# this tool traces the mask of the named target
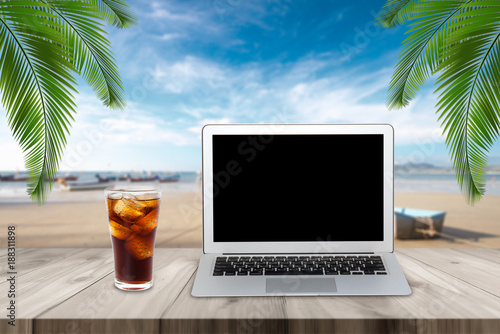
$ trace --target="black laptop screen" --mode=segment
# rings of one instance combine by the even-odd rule
[[[213,190],[214,242],[290,242],[333,241],[383,241],[383,134],[343,135],[309,135],[213,135]]]

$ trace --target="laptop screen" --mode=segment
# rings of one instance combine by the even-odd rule
[[[330,135],[310,134],[296,135],[281,134],[277,135],[213,135],[213,222],[214,242],[303,242],[326,241],[383,241],[383,206],[384,158],[382,134],[364,134]]]

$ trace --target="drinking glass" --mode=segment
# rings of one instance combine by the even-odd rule
[[[160,206],[161,190],[153,187],[123,187],[113,186],[105,189],[105,193],[112,245],[114,255],[115,275],[115,286],[121,290],[136,291],[145,290],[151,288],[153,284],[153,256]]]

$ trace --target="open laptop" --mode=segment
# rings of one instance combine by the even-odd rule
[[[318,295],[408,295],[411,291],[394,253],[393,170],[393,128],[386,124],[340,125],[323,124],[240,124],[236,125],[207,125],[202,129],[203,167],[203,252],[191,294],[196,297],[235,296]]]

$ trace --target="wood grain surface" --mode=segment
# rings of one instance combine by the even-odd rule
[[[18,249],[18,269],[16,289],[17,318],[15,327],[8,325],[5,316],[0,321],[0,333],[75,334],[94,333],[242,333],[397,333],[414,334],[441,333],[500,333],[500,249],[399,249],[396,253],[413,291],[411,296],[363,297],[264,297],[242,298],[193,298],[191,292],[198,261],[202,253],[201,249],[156,249],[154,261],[154,288],[141,292],[126,292],[116,289],[113,284],[113,261],[110,249]],[[0,306],[5,309],[9,302],[7,295],[8,283],[3,279],[0,284]],[[6,254],[0,257],[3,272],[6,272]]]

